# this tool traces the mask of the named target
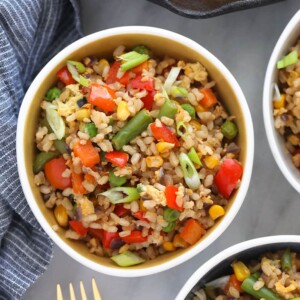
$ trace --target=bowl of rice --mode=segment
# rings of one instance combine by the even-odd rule
[[[299,57],[300,51],[300,38],[299,34],[300,14],[299,10],[293,17],[288,24],[281,35],[273,51],[267,68],[264,85],[263,102],[263,108],[265,128],[270,147],[274,157],[281,171],[291,185],[300,193],[300,74],[300,61]]]
[[[243,242],[235,245],[226,249],[212,258],[199,268],[190,278],[177,295],[176,300],[180,300],[233,299],[264,299],[269,300],[292,299],[299,299],[300,293],[299,277],[300,275],[300,240],[298,236],[288,235],[274,236],[264,237]]]
[[[249,185],[252,170],[254,142],[252,121],[244,95],[234,78],[221,62],[194,41],[172,32],[156,28],[139,26],[109,29],[88,36],[74,43],[55,56],[38,75],[26,94],[19,115],[17,135],[17,152],[19,172],[24,193],[32,210],[42,227],[58,246],[77,261],[94,270],[116,276],[143,276],[166,270],[183,262],[199,253],[214,241],[230,224],[243,202]]]

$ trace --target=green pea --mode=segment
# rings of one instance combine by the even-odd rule
[[[114,173],[115,169],[114,169],[109,172],[109,181],[111,185],[111,186],[115,187],[119,187],[125,184],[127,180],[127,177],[125,176],[116,176]]]
[[[85,127],[86,134],[87,132],[90,137],[91,138],[95,137],[97,135],[98,131],[94,123],[92,122],[91,123],[87,123],[86,122]]]
[[[61,92],[62,91],[58,88],[56,87],[52,87],[54,88],[49,89],[47,93],[45,98],[46,100],[51,102],[60,96]]]
[[[172,209],[168,207],[166,207],[163,212],[163,216],[165,220],[169,222],[173,222],[177,220],[179,218],[180,212],[177,210]]]
[[[235,138],[238,132],[238,128],[236,124],[231,121],[227,121],[222,124],[221,129],[222,134],[228,139],[231,140]]]
[[[140,54],[144,54],[149,55],[149,51],[147,47],[143,45],[139,45],[137,46],[132,50]]]
[[[174,230],[176,226],[176,222],[169,222],[167,226],[162,228],[162,230],[166,233],[168,233]]]

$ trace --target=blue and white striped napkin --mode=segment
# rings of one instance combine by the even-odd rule
[[[64,47],[81,36],[79,13],[79,7],[76,0],[0,0],[0,299],[20,299],[27,289],[46,269],[52,257],[52,243],[40,227],[27,204],[20,185],[17,169],[15,141],[18,112],[24,95],[33,78],[48,60]]]

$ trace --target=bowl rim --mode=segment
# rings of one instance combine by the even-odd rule
[[[214,256],[196,270],[187,281],[176,296],[175,300],[184,300],[185,298],[190,292],[200,279],[208,273],[212,269],[220,263],[230,257],[238,253],[263,245],[267,245],[289,243],[300,243],[300,236],[296,235],[277,235],[271,236],[257,238],[245,241],[234,245],[227,248]]]
[[[283,54],[282,52],[286,43],[286,41],[289,37],[293,29],[300,24],[300,10],[299,10],[290,20],[281,34],[275,46],[270,58],[267,68],[265,76],[263,94],[263,114],[265,129],[269,145],[274,158],[283,175],[297,192],[300,193],[300,183],[299,176],[297,180],[296,176],[292,172],[285,161],[277,143],[276,138],[279,135],[276,131],[274,127],[274,121],[273,114],[270,109],[270,101],[272,101],[272,93],[273,89],[271,88],[273,83],[272,78],[274,76],[274,72],[276,72],[276,63]],[[280,136],[281,140],[283,138]]]
[[[109,275],[121,277],[133,277],[144,276],[164,271],[185,262],[205,249],[221,235],[233,220],[240,208],[243,202],[249,187],[252,172],[254,153],[254,135],[252,119],[249,108],[243,93],[239,85],[233,76],[229,71],[214,55],[194,41],[181,35],[168,30],[154,27],[142,26],[126,26],[122,27],[117,27],[100,31],[84,37],[76,41],[62,50],[48,62],[36,77],[26,93],[20,109],[17,128],[17,136],[16,141],[18,168],[19,175],[24,194],[30,207],[36,218],[44,230],[53,241],[67,254],[80,263],[93,270]],[[35,200],[26,175],[25,165],[23,157],[23,132],[25,128],[27,112],[30,107],[31,97],[42,83],[49,72],[55,66],[62,60],[70,56],[74,50],[80,48],[97,40],[114,35],[124,35],[127,34],[143,34],[155,36],[173,40],[190,48],[199,53],[213,64],[227,80],[237,97],[241,106],[247,135],[247,143],[246,156],[243,177],[238,193],[233,204],[219,225],[203,241],[186,252],[170,260],[154,266],[138,269],[122,268],[112,268],[95,263],[77,252],[70,246],[65,243],[52,229],[46,221]]]

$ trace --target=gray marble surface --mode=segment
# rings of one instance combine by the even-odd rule
[[[83,26],[85,34],[108,28],[125,25],[144,25],[155,26],[175,31],[196,41],[209,50],[221,60],[235,76],[245,94],[253,117],[255,136],[255,156],[253,174],[249,190],[244,203],[238,215],[222,236],[207,249],[189,261],[177,267],[159,274],[140,278],[117,278],[96,273],[84,267],[69,257],[56,246],[54,250],[54,257],[47,271],[27,293],[24,300],[56,299],[55,289],[56,283],[61,283],[66,294],[68,282],[73,282],[79,293],[79,281],[83,280],[86,286],[90,286],[91,278],[95,277],[101,290],[103,300],[118,299],[126,300],[133,299],[153,300],[174,299],[179,290],[192,273],[204,262],[222,250],[233,244],[249,239],[257,237],[282,234],[300,234],[300,198],[296,191],[290,186],[281,173],[275,162],[268,145],[264,128],[262,110],[262,96],[264,75],[270,55],[276,41],[287,23],[300,7],[300,0],[289,0],[269,6],[239,12],[204,20],[191,20],[176,15],[158,6],[143,0],[112,0],[108,1],[90,0],[81,0]],[[88,293],[88,299],[92,299],[92,294]]]

